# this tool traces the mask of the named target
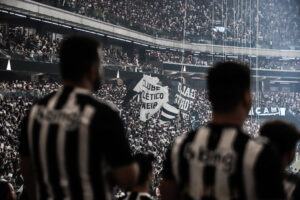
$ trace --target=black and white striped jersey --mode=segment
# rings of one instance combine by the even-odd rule
[[[124,197],[119,198],[118,200],[153,200],[153,199],[150,194],[141,192],[128,192],[126,196]]]
[[[106,175],[110,168],[115,168],[130,164],[133,160],[130,154],[130,148],[125,136],[125,131],[122,123],[117,111],[113,110],[110,106],[95,99],[89,91],[81,88],[65,87],[39,101],[33,105],[28,115],[24,120],[20,138],[21,142],[20,147],[20,154],[25,157],[31,157],[36,172],[38,184],[38,199],[44,200],[49,199],[78,199],[82,200],[91,199],[110,199],[111,195]]]
[[[164,179],[175,181],[186,199],[198,200],[203,199],[217,200],[222,199],[246,199],[250,200],[261,199],[284,199],[285,195],[283,187],[281,167],[279,156],[273,148],[267,143],[267,139],[261,138],[254,140],[241,131],[240,127],[225,125],[216,125],[210,124],[188,134],[185,134],[176,139],[172,147],[167,153],[162,174]]]

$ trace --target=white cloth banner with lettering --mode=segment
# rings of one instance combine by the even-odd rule
[[[168,87],[166,86],[162,86],[158,85],[159,80],[157,77],[153,77],[146,75],[143,76],[143,77],[138,83],[133,90],[137,92],[141,93],[141,99],[142,103],[140,111],[140,119],[141,121],[145,121],[149,119],[152,115],[159,111],[163,104],[165,104],[169,99]]]

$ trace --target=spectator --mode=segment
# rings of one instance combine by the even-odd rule
[[[75,0],[56,1],[42,0],[35,1],[42,2],[90,17],[152,35],[156,37],[162,37],[175,40],[180,40],[184,39],[191,42],[203,43],[207,43],[212,41],[216,44],[223,45],[255,47],[256,42],[266,48],[281,48],[288,49],[298,41],[299,43],[299,4],[297,0],[263,0],[258,2],[254,1],[238,3],[234,0],[222,1],[211,1],[181,0],[177,1],[165,0],[140,1],[136,0],[127,1],[123,0],[110,0],[106,1],[92,0],[87,1]],[[185,38],[182,37],[185,31]]]
[[[219,63],[209,69],[207,79],[208,97],[212,105],[212,119],[210,124],[205,126],[199,127],[198,130],[192,131],[177,138],[167,153],[162,174],[164,179],[161,182],[161,194],[163,200],[180,199],[217,199],[221,198],[236,199],[285,199],[285,194],[283,188],[279,161],[276,152],[272,150],[268,144],[253,140],[240,129],[248,115],[252,102],[250,88],[250,69],[246,66],[240,64],[229,62]]]
[[[297,175],[289,174],[291,173],[286,173],[285,169],[290,165],[295,158],[296,145],[300,139],[300,132],[294,124],[280,120],[272,120],[274,121],[269,121],[263,124],[260,130],[261,135],[269,139],[275,146],[278,150],[281,158],[282,170],[285,175],[284,182],[285,190],[289,200],[294,200],[300,198],[300,179]]]
[[[152,168],[152,163],[154,159],[153,155],[150,155],[139,153],[134,156],[134,157],[139,166],[140,172],[138,180],[136,186],[133,187],[131,191],[127,193],[128,194],[124,197],[120,198],[120,200],[152,200],[152,198],[150,194],[149,195],[149,190],[151,185],[153,176],[152,173],[153,173]]]
[[[25,186],[31,199],[65,199],[110,199],[109,183],[108,176],[116,184],[124,188],[130,188],[136,183],[138,168],[133,161],[128,143],[125,137],[125,130],[117,112],[107,104],[96,100],[91,93],[99,87],[101,82],[100,45],[98,41],[80,36],[74,36],[64,41],[60,54],[61,62],[61,74],[63,81],[63,86],[59,90],[43,98],[32,106],[22,124],[20,139],[21,167],[25,182]]]

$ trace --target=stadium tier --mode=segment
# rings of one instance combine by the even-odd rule
[[[122,70],[143,72],[162,73],[164,66],[169,70],[176,70],[177,66],[182,64],[193,67],[206,67],[211,66],[216,62],[224,60],[234,60],[247,63],[253,68],[289,71],[295,71],[300,70],[300,58],[265,57],[260,56],[258,63],[256,63],[256,57],[240,55],[212,54],[204,52],[185,52],[175,51],[171,49],[164,49],[144,47],[142,48],[138,45],[132,45],[129,47],[125,44],[120,42],[117,44],[113,45],[103,42],[103,64],[110,66],[118,66]],[[46,31],[42,29],[8,24],[4,23],[0,23],[0,56],[5,59],[10,56],[12,60],[22,60],[34,62],[55,63],[59,62],[58,54],[62,40],[69,35],[50,31]],[[131,51],[133,46],[135,51]]]
[[[65,40],[73,35],[82,35],[96,39],[101,43],[101,61],[105,74],[104,83],[92,93],[96,99],[108,102],[119,113],[126,130],[126,136],[132,153],[149,153],[155,156],[151,193],[155,200],[161,199],[156,195],[162,175],[163,165],[167,150],[177,137],[210,123],[212,116],[212,107],[208,98],[207,83],[207,71],[219,62],[230,61],[247,64],[250,68],[252,104],[247,118],[242,127],[251,138],[258,138],[260,128],[265,121],[274,118],[283,119],[294,122],[300,129],[300,5],[297,0],[214,0],[208,1],[186,0],[58,0],[0,0],[0,179],[4,179],[11,183],[15,190],[19,200],[23,191],[24,181],[20,169],[20,135],[21,123],[33,104],[38,100],[60,89],[63,85],[60,67],[60,51]],[[294,160],[287,171],[300,175],[300,142]],[[114,198],[124,195],[124,190],[116,188]]]
[[[258,38],[260,44],[266,47],[273,48],[287,48],[293,42],[300,39],[298,27],[300,19],[295,13],[299,12],[299,6],[296,0],[290,1],[284,0],[258,1],[260,2],[252,1],[218,0],[210,1],[178,0],[180,1],[164,0],[146,1],[141,4],[138,0],[129,1],[123,0],[96,1],[65,0],[67,1],[45,0],[37,0],[37,1],[99,20],[126,27],[141,32],[160,37],[170,38],[176,40],[182,40],[184,33],[187,40],[191,42],[200,42],[213,40],[217,44],[228,44],[242,46],[255,46]],[[259,33],[259,38],[255,37]]]

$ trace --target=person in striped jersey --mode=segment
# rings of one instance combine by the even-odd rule
[[[160,184],[161,194],[163,200],[174,200],[178,199],[191,200],[221,200],[232,199],[236,200],[275,199],[284,199],[285,195],[282,180],[282,174],[279,156],[266,139],[260,138],[254,140],[241,129],[251,107],[252,101],[250,85],[250,69],[246,66],[242,64],[231,62],[224,62],[218,63],[208,70],[207,82],[208,96],[212,106],[212,121],[207,125],[199,128],[195,131],[179,136],[175,141],[167,153],[162,174],[163,179]]]
[[[284,186],[287,196],[287,200],[295,200],[300,199],[300,178],[299,176],[286,171],[285,170],[293,161],[295,158],[296,146],[300,138],[300,133],[296,126],[292,123],[280,120],[274,120],[268,121],[261,126],[260,130],[260,134],[270,140],[272,144],[276,147],[279,152],[281,158],[282,164],[282,169],[284,172]]]
[[[111,106],[93,97],[92,92],[99,88],[101,80],[101,54],[100,43],[93,39],[81,36],[74,36],[64,40],[60,53],[60,63],[63,86],[57,91],[43,98],[33,105],[23,123],[20,138],[21,142],[20,147],[22,173],[24,174],[25,188],[32,199],[49,200],[53,199],[80,200],[88,200],[99,199],[106,200],[112,197],[109,183],[113,182],[120,186],[125,188],[133,186],[137,180],[138,168],[131,155],[129,145],[125,135],[124,127],[117,111]]]
[[[124,197],[119,198],[119,200],[151,200],[153,199],[149,193],[149,189],[150,189],[153,177],[152,170],[153,170],[153,166],[152,166],[154,159],[154,155],[150,154],[139,153],[134,156],[134,160],[138,163],[140,172],[139,175],[137,183],[128,194]]]

